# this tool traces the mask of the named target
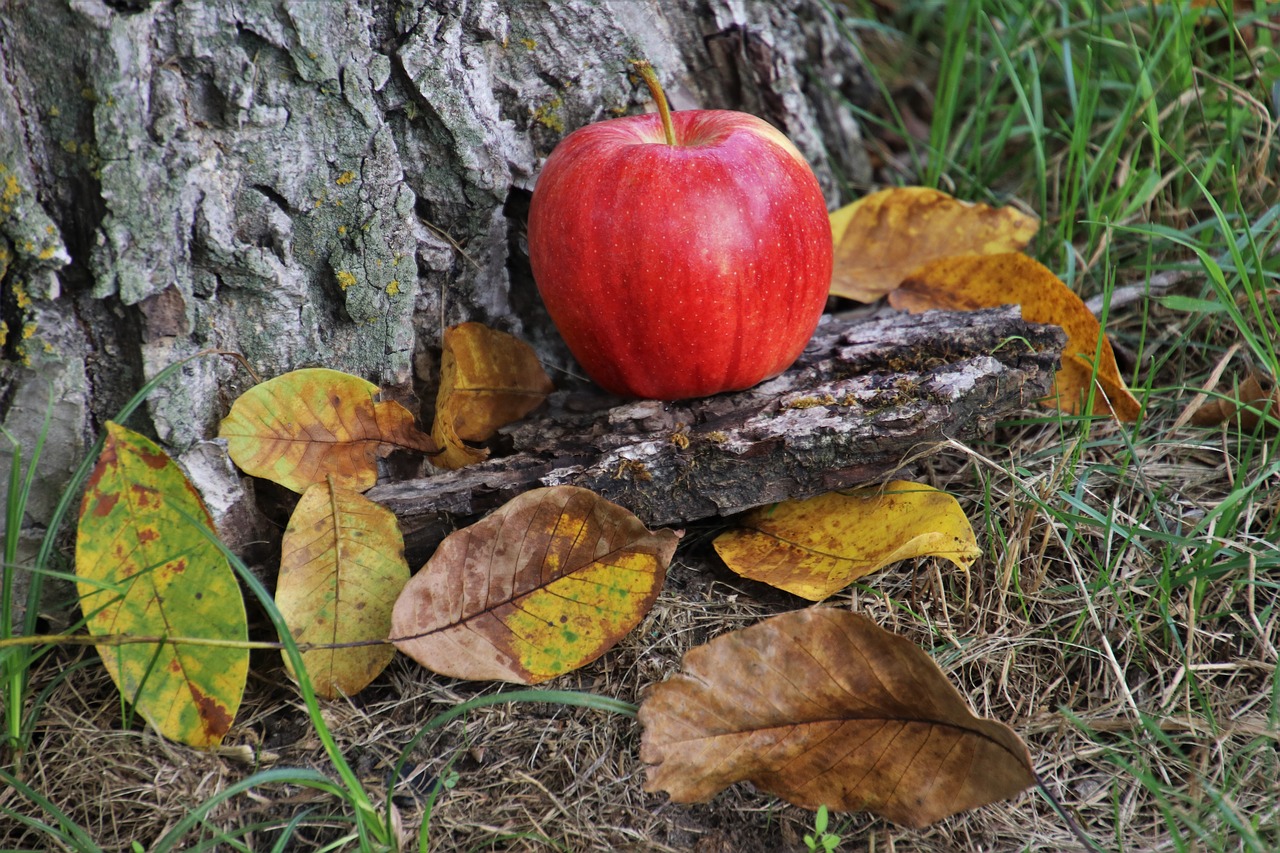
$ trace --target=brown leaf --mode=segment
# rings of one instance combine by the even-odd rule
[[[635,627],[653,605],[679,538],[672,530],[649,531],[633,514],[588,490],[569,486],[533,490],[517,497],[480,522],[448,536],[422,570],[408,583],[393,610],[392,634],[399,649],[436,673],[466,679],[493,679],[531,684],[564,674],[597,658]]]
[[[640,756],[648,768],[647,791],[666,790],[675,802],[703,802],[734,782],[749,780],[763,790],[812,810],[823,804],[838,811],[868,810],[909,827],[922,827],[954,813],[1011,797],[1035,783],[1027,747],[1008,726],[975,716],[930,658],[915,645],[880,628],[864,616],[831,608],[817,607],[778,616],[690,650],[684,657],[683,672],[656,686],[642,705],[638,716],[644,728]]]
[[[1052,395],[1041,402],[1071,414],[1080,413],[1093,376],[1092,362],[1098,352],[1097,386],[1093,414],[1113,414],[1122,421],[1133,422],[1142,409],[1121,379],[1111,346],[1097,320],[1077,295],[1043,265],[1019,252],[983,256],[952,257],[931,263],[913,273],[888,299],[893,307],[915,313],[931,309],[972,310],[1008,304],[1020,304],[1023,318],[1028,322],[1061,325],[1068,337]]]
[[[316,368],[292,371],[253,387],[236,400],[220,427],[219,436],[228,440],[228,453],[239,468],[249,475],[269,479],[298,493],[331,477],[337,486],[363,492],[377,483],[377,456],[385,457],[398,448],[430,453],[437,449],[432,440],[416,428],[412,414],[396,401],[375,401],[379,388],[361,378],[333,370]]]
[[[897,288],[904,279],[929,261],[958,255],[1003,253],[1025,249],[1039,228],[1038,220],[1011,208],[992,208],[987,205],[960,201],[940,191],[922,187],[906,187],[881,190],[830,214],[836,249],[831,294],[870,303]]]
[[[1192,415],[1189,422],[1197,426],[1214,426],[1225,423],[1238,416],[1241,431],[1250,433],[1256,430],[1260,421],[1260,413],[1265,413],[1280,420],[1280,387],[1268,391],[1263,387],[1260,374],[1254,372],[1245,377],[1235,391],[1207,402]]]
[[[523,417],[543,402],[553,387],[532,348],[513,336],[471,322],[448,328],[444,334],[440,386],[438,393],[433,438],[444,451],[432,460],[439,467],[455,469],[481,461],[489,456],[487,450],[469,447],[463,441],[484,442],[502,427]]]

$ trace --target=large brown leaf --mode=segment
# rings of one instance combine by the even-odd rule
[[[869,810],[905,826],[922,827],[954,813],[1011,797],[1035,783],[1027,748],[1013,731],[1001,723],[976,717],[930,658],[913,644],[881,629],[864,616],[831,608],[817,607],[778,616],[688,651],[682,673],[655,687],[638,714],[644,729],[640,757],[649,767],[646,791],[666,790],[675,802],[703,802],[734,782],[749,780],[763,790],[809,809],[824,805],[840,811]]]
[[[394,608],[391,629],[397,648],[436,673],[455,677],[535,683],[566,673],[596,659],[638,624],[656,599],[679,536],[671,530],[649,531],[633,514],[584,488],[561,486],[523,493],[478,523],[447,536],[423,569],[409,581]]]

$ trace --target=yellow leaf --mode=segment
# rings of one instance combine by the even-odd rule
[[[392,632],[398,648],[427,668],[443,675],[469,679],[493,679],[530,684],[565,674],[596,659],[636,626],[655,601],[679,537],[670,530],[649,531],[633,514],[585,489],[561,486],[525,492],[480,522],[446,537],[425,567],[412,578],[394,607]]]
[[[1062,326],[1068,336],[1052,395],[1041,402],[1072,414],[1080,413],[1094,374],[1092,364],[1098,351],[1094,414],[1113,414],[1120,420],[1130,422],[1136,420],[1142,408],[1121,380],[1113,351],[1098,322],[1079,297],[1042,264],[1018,252],[985,256],[954,257],[934,262],[913,273],[890,297],[891,306],[915,313],[930,309],[972,310],[1010,304],[1020,304],[1024,321]]]
[[[722,533],[714,542],[715,549],[732,571],[814,601],[825,599],[857,579],[895,562],[919,556],[942,556],[966,571],[980,554],[969,522],[954,497],[928,486],[896,480],[881,488],[823,494],[809,499],[783,502],[751,511],[742,521],[743,528]]]
[[[337,486],[362,491],[372,487],[377,481],[377,456],[385,457],[398,448],[433,453],[437,446],[415,427],[412,413],[395,401],[376,402],[378,387],[358,377],[328,369],[303,369],[287,373],[251,388],[234,403],[228,417],[221,422],[219,436],[227,439],[230,458],[247,474],[268,479],[299,493],[331,476]]]
[[[869,303],[894,290],[907,276],[929,261],[957,255],[988,254],[1022,250],[1038,231],[1038,220],[1011,208],[992,208],[987,205],[960,201],[940,191],[921,187],[887,188],[830,214],[836,250],[831,294]]]
[[[389,639],[392,607],[411,574],[403,555],[403,540],[394,514],[357,493],[322,483],[309,487],[295,508],[283,537],[281,565],[275,600],[297,643],[338,644]],[[302,658],[318,695],[328,698],[356,694],[378,675],[394,657],[395,648],[390,644],[303,651]],[[285,667],[292,668],[286,654]]]
[[[477,323],[466,323],[449,328],[444,334],[441,370],[441,384],[438,392],[433,438],[443,451],[431,460],[438,466],[449,469],[464,467],[487,458],[489,451],[466,446],[463,441],[481,442],[491,437],[502,427],[523,417],[543,402],[554,388],[532,348],[519,339]]]
[[[117,424],[108,423],[106,440],[82,500],[76,543],[77,589],[89,632],[94,636],[179,637],[246,643],[247,619],[238,582],[226,558],[209,536],[213,524],[201,499],[174,462],[152,441]],[[243,695],[250,658],[247,647],[133,643],[96,646],[103,662],[122,695],[165,738],[207,749],[219,745],[231,726]]]

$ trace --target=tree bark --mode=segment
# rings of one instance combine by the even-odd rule
[[[45,453],[28,507],[29,522],[44,520],[101,422],[165,365],[208,348],[240,351],[264,379],[301,366],[326,366],[364,376],[409,405],[431,397],[443,326],[472,319],[524,336],[552,368],[575,372],[535,293],[523,248],[523,215],[541,163],[563,134],[589,122],[650,108],[645,87],[628,74],[628,59],[651,58],[677,108],[724,107],[757,113],[786,131],[811,161],[832,205],[869,176],[851,106],[865,87],[853,46],[820,0],[363,0],[341,3],[277,0],[0,0],[0,306],[5,324],[0,420],[29,449],[46,430]],[[204,356],[150,395],[145,425],[184,458],[219,518],[246,501],[235,473],[206,444],[229,405],[253,380],[228,359]]]
[[[637,514],[648,526],[679,525],[790,498],[800,498],[886,479],[911,460],[951,439],[966,440],[987,431],[999,414],[1025,406],[1049,393],[1065,337],[1060,328],[1025,324],[1016,306],[968,313],[933,312],[852,320],[826,319],[795,366],[780,376],[744,392],[670,403],[560,393],[543,415],[515,426],[508,434],[514,453],[445,474],[381,484],[367,494],[397,514],[412,565],[420,564],[459,520],[491,510],[530,488],[566,484],[588,488]]]

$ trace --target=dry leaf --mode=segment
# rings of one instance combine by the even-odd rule
[[[666,790],[675,802],[703,802],[734,782],[749,780],[762,790],[812,810],[823,804],[838,811],[868,810],[909,827],[922,827],[954,813],[1011,797],[1035,783],[1027,748],[1012,730],[999,722],[977,718],[927,654],[908,641],[882,630],[864,616],[831,608],[817,607],[778,616],[688,651],[681,673],[654,687],[638,714],[644,729],[639,757],[648,767],[647,791]]]
[[[1190,423],[1197,426],[1216,426],[1227,422],[1238,416],[1240,430],[1247,433],[1253,433],[1260,423],[1260,413],[1265,413],[1273,418],[1280,419],[1280,387],[1268,391],[1263,387],[1260,374],[1252,372],[1242,380],[1235,391],[1209,401],[1200,407],[1190,419]]]
[[[648,531],[633,514],[583,488],[560,486],[523,493],[483,520],[446,538],[423,569],[411,579],[394,607],[392,634],[398,648],[432,671],[453,677],[535,683],[569,672],[596,659],[636,626],[655,601],[679,536],[671,530]]]
[[[1114,414],[1120,421],[1135,422],[1142,407],[1125,386],[1116,364],[1114,353],[1098,322],[1079,297],[1042,264],[1018,252],[985,256],[955,257],[933,262],[912,274],[890,297],[891,306],[915,313],[931,309],[972,310],[1010,304],[1020,304],[1024,320],[1034,323],[1060,325],[1068,335],[1053,393],[1042,402],[1071,414],[1080,413],[1093,376],[1092,364],[1100,343],[1094,414]]]
[[[894,290],[904,279],[929,261],[959,255],[982,255],[1022,250],[1034,237],[1039,227],[1038,220],[1011,208],[992,208],[983,204],[963,202],[937,190],[920,187],[890,188],[870,195],[830,214],[836,248],[831,294],[869,303]]]
[[[504,425],[519,420],[543,402],[553,387],[532,348],[515,337],[473,322],[448,328],[444,334],[440,386],[438,393],[433,438],[444,451],[432,460],[437,466],[450,469],[464,467],[487,458],[489,451],[466,446],[463,441],[485,441]]]
[[[942,556],[966,571],[980,554],[973,531],[958,502],[951,495],[921,484],[895,480],[884,486],[779,503],[750,511],[741,521],[742,528],[722,533],[714,542],[715,549],[731,570],[742,576],[769,584],[815,602],[824,599],[856,580],[894,562],[920,556]]]
[[[337,486],[363,491],[373,487],[377,478],[376,458],[400,448],[432,453],[437,446],[416,428],[412,414],[395,401],[376,402],[378,387],[358,377],[328,369],[303,369],[287,373],[255,386],[237,399],[218,433],[228,441],[228,454],[240,469],[251,476],[266,478],[299,493],[331,476]]]
[[[282,555],[275,600],[297,643],[339,644],[389,639],[392,607],[411,575],[403,554],[403,539],[394,514],[356,492],[321,483],[308,488],[294,509],[282,541]],[[317,694],[326,698],[357,694],[391,662],[396,650],[388,644],[303,651],[302,657]],[[289,656],[284,654],[285,666],[291,669]]]

